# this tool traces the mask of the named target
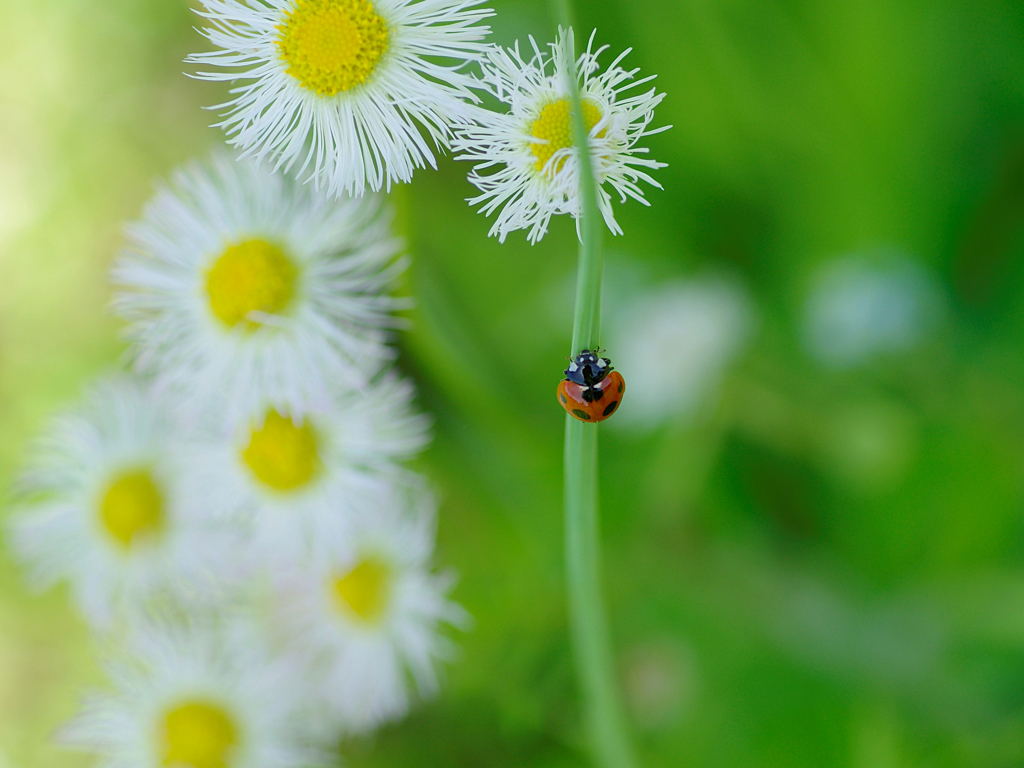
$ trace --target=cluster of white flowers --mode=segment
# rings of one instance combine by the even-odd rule
[[[422,128],[437,151],[456,150],[459,158],[477,163],[469,179],[483,194],[469,201],[486,214],[500,212],[490,233],[503,241],[510,232],[526,228],[531,244],[543,238],[552,215],[581,216],[579,153],[572,142],[571,77],[576,73],[602,215],[613,234],[622,233],[613,215],[610,189],[624,202],[629,197],[647,205],[639,182],[661,187],[647,172],[665,166],[649,158],[640,140],[668,128],[651,129],[655,108],[665,96],[652,89],[638,95],[625,93],[654,79],[620,67],[628,49],[602,70],[598,60],[608,47],[594,48],[595,31],[585,51],[575,60],[573,30],[561,31],[547,53],[530,37],[530,54],[524,59],[518,44],[510,50],[479,42],[489,30],[477,23],[493,14],[477,7],[482,0],[201,0],[210,26],[202,30],[217,50],[192,56],[202,79],[246,83],[235,88],[221,125],[244,156],[295,172],[336,196],[410,181],[415,167],[435,166],[434,153],[418,128]],[[478,92],[498,99],[509,111],[496,112],[480,107]]]
[[[435,691],[439,663],[452,653],[441,626],[461,624],[464,612],[447,597],[453,580],[432,570],[436,506],[426,482],[406,465],[428,441],[428,420],[413,408],[414,387],[393,368],[397,301],[387,291],[406,263],[381,191],[435,162],[434,153],[455,149],[471,162],[484,213],[500,211],[491,235],[527,228],[531,243],[543,237],[552,214],[580,215],[580,157],[572,138],[572,72],[576,74],[603,217],[617,234],[609,192],[645,202],[638,182],[657,185],[647,172],[662,166],[643,154],[659,93],[624,96],[626,90],[648,81],[619,66],[625,53],[601,73],[593,36],[585,53],[574,60],[572,31],[561,32],[547,55],[531,38],[532,58],[486,44],[480,0],[199,0],[213,51],[189,57],[203,79],[235,83],[222,124],[239,156],[218,155],[178,171],[127,230],[127,246],[113,269],[114,311],[125,321],[133,372],[109,375],[48,429],[19,486],[21,510],[9,530],[15,549],[40,587],[66,580],[82,612],[112,650],[111,689],[90,699],[85,712],[62,733],[66,742],[95,752],[111,767],[272,768],[311,765],[328,756],[340,734],[364,732],[406,714],[413,697]],[[482,109],[479,94],[488,94],[510,107],[506,115]]]
[[[11,540],[39,585],[67,580],[82,612],[102,636],[128,652],[110,668],[115,691],[94,698],[64,733],[65,742],[99,752],[108,766],[187,765],[194,768],[304,766],[345,733],[364,732],[407,712],[412,694],[435,691],[437,665],[451,651],[440,626],[461,623],[463,611],[446,598],[452,578],[431,571],[436,505],[425,481],[405,466],[427,443],[429,422],[413,408],[414,387],[388,364],[395,302],[386,291],[402,265],[401,244],[390,234],[388,209],[377,196],[330,201],[312,188],[219,156],[178,173],[128,230],[128,246],[114,267],[115,308],[126,321],[136,372],[112,374],[92,387],[83,404],[58,417],[40,441],[19,488],[24,510],[12,519]]]

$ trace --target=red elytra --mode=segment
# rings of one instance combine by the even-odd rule
[[[625,387],[624,380],[619,372],[613,371],[589,388],[566,379],[559,383],[557,393],[559,402],[568,413],[580,421],[596,423],[605,420],[616,411],[622,399]]]

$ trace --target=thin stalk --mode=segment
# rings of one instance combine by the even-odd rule
[[[583,696],[585,726],[594,763],[602,768],[633,768],[635,764],[617,689],[610,636],[601,591],[600,537],[598,511],[597,428],[567,416],[565,440],[565,545],[569,611],[576,665]]]
[[[569,611],[576,665],[581,685],[586,729],[595,764],[604,768],[633,768],[635,764],[616,683],[614,658],[601,590],[601,557],[598,498],[598,428],[567,416],[565,439],[565,548]],[[573,39],[568,37],[574,143],[580,150],[582,214],[579,225],[581,239],[571,354],[576,355],[584,348],[597,349],[599,341],[603,268],[601,243],[603,223],[598,206],[597,187],[590,158],[577,77]],[[572,29],[572,15],[568,0],[552,0],[552,6],[561,25],[568,31]]]
[[[603,267],[602,239],[604,227],[598,204],[597,185],[588,151],[580,153],[580,194],[582,202],[582,214],[579,222],[580,242],[579,259],[571,354],[576,355],[584,348],[596,349],[599,343],[600,332]],[[584,122],[578,86],[574,41],[570,35],[568,44],[570,91],[573,106],[572,113],[574,142],[576,147],[587,147],[588,132]],[[554,12],[562,27],[569,33],[573,28],[573,18],[569,0],[551,0]]]

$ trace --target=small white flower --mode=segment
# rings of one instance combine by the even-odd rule
[[[190,446],[190,482],[197,504],[202,502],[250,524],[256,552],[268,555],[260,560],[296,556],[343,535],[347,515],[383,483],[407,475],[397,464],[415,455],[428,441],[428,418],[412,410],[413,385],[390,373],[364,390],[341,393],[331,407],[296,416],[267,403],[251,411],[231,432],[214,426],[203,431]]]
[[[569,214],[578,219],[581,213],[579,154],[572,141],[570,78],[574,34],[559,31],[558,41],[550,45],[550,56],[543,53],[531,36],[532,57],[527,61],[521,56],[518,44],[511,49],[492,48],[483,66],[483,82],[494,96],[511,107],[509,113],[476,112],[476,125],[458,126],[454,150],[464,152],[458,159],[479,162],[468,178],[484,193],[469,201],[471,205],[484,204],[480,211],[487,215],[500,211],[489,235],[497,235],[502,242],[511,231],[527,228],[531,244],[543,238],[552,215]],[[608,46],[593,50],[595,31],[576,65],[592,164],[597,179],[600,210],[608,227],[614,234],[622,234],[612,212],[612,199],[604,185],[610,186],[623,202],[630,197],[648,206],[638,181],[661,187],[646,171],[665,166],[646,157],[647,149],[636,146],[643,138],[668,129],[649,130],[654,109],[665,96],[652,89],[640,95],[624,96],[626,91],[653,80],[653,76],[633,81],[636,69],[628,71],[618,66],[629,50],[619,56],[601,73],[598,59]]]
[[[450,575],[436,575],[429,571],[435,536],[435,502],[427,490],[419,485],[385,488],[349,518],[346,533],[318,551],[316,556],[279,569],[275,575],[276,590],[274,627],[289,641],[298,655],[309,660],[326,731],[361,732],[406,714],[410,704],[409,677],[420,695],[430,695],[437,689],[437,664],[450,656],[454,648],[439,632],[442,623],[463,624],[467,618],[463,610],[445,597],[453,582]]]
[[[202,32],[219,50],[190,56],[188,62],[219,69],[198,73],[202,79],[245,83],[234,88],[223,123],[230,142],[258,163],[265,159],[286,170],[297,165],[299,174],[310,174],[317,187],[326,187],[331,195],[362,194],[367,186],[376,191],[397,181],[409,182],[415,167],[436,166],[431,143],[438,149],[448,148],[451,123],[468,119],[469,108],[464,99],[476,100],[472,78],[458,71],[468,62],[480,60],[487,46],[480,42],[490,29],[477,23],[493,13],[478,7],[480,0],[250,0],[203,0],[201,15],[213,24]]]
[[[68,579],[82,613],[99,626],[108,627],[118,608],[137,609],[145,599],[168,593],[185,598],[208,598],[238,575],[232,571],[237,564],[229,555],[236,542],[231,532],[207,522],[204,508],[188,504],[181,464],[181,452],[159,399],[145,385],[127,377],[115,377],[94,387],[82,406],[56,418],[37,446],[37,454],[19,485],[21,513],[10,519],[10,532],[15,551],[29,568],[32,580],[41,588]]]
[[[691,419],[714,394],[728,366],[748,344],[754,329],[754,310],[749,295],[742,285],[717,277],[707,276],[684,282],[664,285],[652,291],[641,292],[612,314],[609,353],[616,367],[626,379],[627,389],[622,408],[610,423],[614,426],[653,429],[672,419]],[[642,384],[629,388],[634,381]]]
[[[935,328],[944,314],[945,300],[937,278],[922,265],[902,254],[882,260],[854,256],[837,259],[822,266],[815,275],[804,311],[803,335],[806,348],[823,366],[845,368],[861,363],[877,353],[906,351],[915,347]]]
[[[136,631],[129,644],[130,659],[109,669],[115,691],[89,696],[82,714],[62,731],[59,739],[68,746],[96,753],[102,768],[292,768],[320,763],[323,756],[303,745],[305,730],[294,721],[304,698],[300,670],[284,659],[267,655],[254,640],[238,634],[161,627]]]
[[[171,388],[195,409],[224,393],[232,394],[224,415],[231,417],[267,400],[296,414],[327,402],[333,381],[361,387],[393,352],[385,343],[396,301],[383,293],[405,263],[393,261],[402,244],[390,235],[390,214],[383,212],[378,197],[331,201],[309,188],[218,154],[210,167],[194,164],[174,174],[172,187],[161,189],[145,211],[142,221],[128,227],[129,246],[114,268],[115,310],[128,321],[127,336],[133,342],[137,369],[154,372],[161,386]]]

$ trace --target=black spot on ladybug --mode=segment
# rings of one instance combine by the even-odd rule
[[[607,417],[614,411],[619,403],[617,400],[612,402],[605,408],[603,412],[603,416]]]
[[[590,415],[583,411],[579,409],[573,409],[572,414],[579,419],[587,421],[591,419]]]
[[[618,386],[618,391],[621,395],[624,389],[624,383],[620,381],[619,385]]]
[[[564,394],[560,393],[560,396],[559,394],[560,399],[563,404],[567,404],[567,399]]]

